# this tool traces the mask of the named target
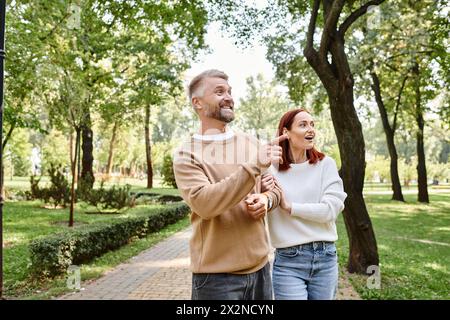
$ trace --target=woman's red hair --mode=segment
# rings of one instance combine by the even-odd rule
[[[300,108],[299,109],[291,110],[284,114],[280,120],[278,128],[278,136],[283,135],[283,129],[285,128],[291,130],[292,125],[294,119],[297,114],[301,112],[305,112],[309,113],[306,109]],[[282,155],[283,163],[279,165],[279,171],[285,171],[292,167],[289,165],[294,162],[290,154],[289,139],[286,139],[280,143],[282,150]],[[322,160],[325,156],[325,154],[320,152],[314,147],[312,149],[306,150],[306,154],[310,164],[314,164]]]

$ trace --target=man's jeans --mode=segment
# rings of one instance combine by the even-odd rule
[[[338,269],[336,249],[334,242],[314,242],[286,248],[276,249],[275,259],[273,269],[273,283],[275,299],[280,300],[331,300],[335,298],[338,280]]]
[[[201,274],[193,274],[192,279],[192,300],[272,300],[273,296],[272,285],[270,273],[270,265],[268,262],[263,268],[256,272],[249,274],[233,274],[223,273]]]

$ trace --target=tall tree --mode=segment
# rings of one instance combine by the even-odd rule
[[[398,2],[391,5],[390,10],[384,10],[381,14],[383,18],[379,24],[376,37],[372,33],[371,43],[377,42],[376,55],[377,62],[375,67],[379,73],[384,73],[385,83],[388,92],[396,91],[395,86],[400,88],[398,102],[400,98],[400,92],[404,95],[403,117],[413,119],[416,127],[411,127],[411,132],[416,132],[417,174],[418,178],[418,201],[423,202],[429,202],[427,182],[427,176],[424,138],[427,113],[434,112],[442,114],[445,107],[439,106],[433,112],[429,105],[432,100],[446,87],[445,83],[448,82],[448,55],[445,50],[445,38],[444,33],[440,26],[444,25],[440,12],[444,5],[442,1],[418,1]],[[375,68],[372,72],[372,79],[374,77]],[[397,79],[402,79],[399,86]],[[395,120],[397,109],[395,110],[394,118]],[[401,26],[398,22],[403,21]]]
[[[261,73],[253,77],[246,78],[247,86],[247,95],[241,100],[237,111],[238,115],[236,123],[239,127],[249,132],[255,132],[258,139],[263,138],[270,139],[276,131],[279,120],[284,112],[288,111],[292,104],[287,101],[277,89],[277,85],[276,81],[269,81],[265,79]]]
[[[380,114],[385,134],[390,157],[390,173],[393,193],[392,200],[404,201],[398,170],[398,155],[395,143],[395,134],[397,127],[397,119],[403,91],[408,76],[404,76],[401,82],[401,86],[399,90],[393,111],[393,118],[392,125],[389,119],[388,110],[383,99],[379,76],[374,69],[370,71],[372,81],[372,85],[371,85]]]
[[[258,33],[265,32],[270,54],[269,59],[278,68],[282,68],[289,80],[291,98],[298,98],[297,88],[293,85],[299,82],[291,79],[305,78],[307,71],[302,67],[304,58],[322,84],[327,96],[334,128],[337,137],[342,164],[340,171],[348,197],[345,202],[344,218],[350,242],[350,252],[348,266],[350,272],[366,273],[368,267],[379,263],[376,240],[371,221],[366,208],[362,192],[364,183],[365,161],[365,145],[361,125],[354,104],[354,80],[345,43],[346,35],[356,21],[366,14],[368,8],[381,4],[384,0],[359,1],[329,0],[315,0],[313,1],[272,1],[265,9],[259,10],[253,7],[236,4],[238,8],[233,15],[224,19],[227,26],[237,24],[233,21],[240,21],[240,27],[236,28],[238,37],[249,39],[248,35],[256,27]],[[303,52],[299,52],[298,47],[303,47]],[[268,34],[267,30],[272,31],[272,35]],[[234,8],[227,3],[228,8]],[[273,36],[275,29],[277,35]]]

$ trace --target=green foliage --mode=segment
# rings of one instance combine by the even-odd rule
[[[92,189],[93,189],[94,179],[90,174],[89,174],[84,177],[84,178],[79,180],[78,182],[77,189],[77,197],[81,198],[82,199],[87,198]]]
[[[30,160],[32,151],[32,144],[29,142],[30,138],[30,131],[22,128],[17,128],[8,142],[4,151],[4,158],[3,163],[5,167],[5,176],[9,170],[12,175],[24,177],[30,175],[32,165]]]
[[[164,204],[182,201],[182,197],[174,195],[166,195],[154,194],[150,195],[146,194],[142,195],[137,194],[135,203],[136,205],[151,204]]]
[[[40,147],[42,160],[41,163],[41,170],[44,172],[48,170],[51,163],[56,163],[61,164],[63,168],[70,169],[70,159],[69,142],[69,138],[60,131],[53,130],[47,135],[45,135],[41,138],[42,140]]]
[[[382,182],[384,183],[390,181],[390,161],[384,157],[377,155],[375,158],[367,161],[366,172],[366,176],[365,174],[366,181],[375,182]]]
[[[40,199],[47,203],[52,203],[55,208],[59,206],[65,207],[70,201],[70,190],[69,183],[66,178],[62,169],[61,165],[50,164],[50,169],[49,167],[48,172],[50,179],[50,187],[39,188],[39,183],[41,179],[37,179],[35,175],[30,176],[30,192],[27,194],[30,199]]]
[[[32,175],[31,177],[30,175],[30,188],[29,199],[31,200],[40,199],[41,197],[40,189],[39,186],[40,178],[38,179],[36,175]]]
[[[164,157],[163,162],[163,166],[161,172],[161,173],[163,177],[163,181],[167,186],[171,186],[175,188],[177,188],[173,167],[173,162],[172,158],[170,154],[166,154]]]
[[[267,140],[271,139],[275,133],[278,126],[278,122],[283,114],[293,107],[291,103],[277,89],[277,82],[265,80],[262,74],[259,74],[255,77],[251,77],[247,78],[247,93],[245,98],[241,99],[239,108],[237,110],[236,125],[241,129],[245,131],[256,135],[258,139],[263,138]]]
[[[185,204],[181,204],[176,206],[166,207],[156,214],[152,214],[137,218],[131,218],[116,222],[83,229],[78,229],[63,233],[53,235],[32,241],[29,246],[31,254],[32,268],[34,274],[38,275],[53,276],[65,272],[70,265],[84,263],[107,252],[118,248],[128,243],[135,238],[141,238],[150,233],[155,232],[185,217],[190,212],[189,207]]]
[[[134,205],[134,197],[130,196],[131,185],[126,185],[122,187],[114,185],[111,189],[104,189],[104,182],[101,181],[100,188],[96,189],[85,189],[80,195],[79,199],[86,201],[89,204],[94,206],[101,212],[108,209],[114,209],[117,211],[125,207],[130,207]]]

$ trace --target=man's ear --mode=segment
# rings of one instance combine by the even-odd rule
[[[203,108],[202,107],[201,105],[198,97],[192,97],[191,102],[195,109],[199,110]]]

